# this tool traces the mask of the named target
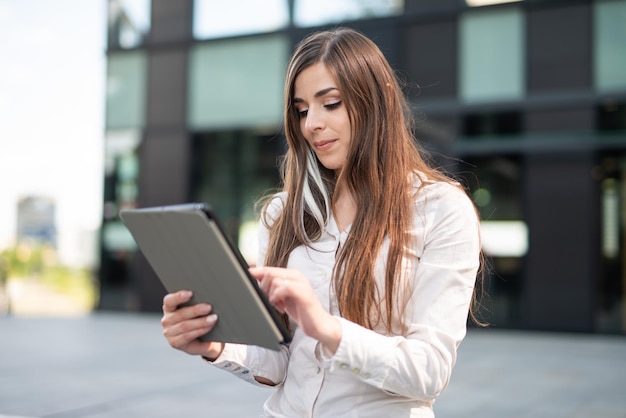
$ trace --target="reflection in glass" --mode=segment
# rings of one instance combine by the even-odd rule
[[[189,125],[195,130],[268,126],[275,128],[279,126],[282,116],[284,73],[287,64],[289,45],[287,37],[272,35],[261,37],[225,40],[195,45],[190,51],[189,100]]]
[[[296,26],[307,27],[350,20],[398,15],[403,12],[404,4],[404,0],[295,0],[294,5],[294,23]]]
[[[601,222],[600,262],[598,276],[597,313],[596,321],[597,331],[611,333],[626,333],[626,188],[626,155],[613,151],[600,158],[597,173],[600,186]]]
[[[264,195],[277,186],[279,181],[277,162],[278,157],[284,153],[285,141],[276,131],[247,131],[236,130],[196,134],[193,141],[192,200],[209,203],[216,212],[232,242],[237,243],[245,258],[251,263],[256,261],[256,246],[257,216],[255,200]]]
[[[466,0],[466,4],[471,7],[479,7],[493,5],[499,4],[517,2],[522,0]]]
[[[522,221],[481,221],[481,238],[482,248],[486,256],[491,257],[521,257],[527,254],[528,248],[528,229],[526,223]]]
[[[523,98],[525,87],[524,32],[524,17],[520,7],[509,7],[490,10],[483,10],[467,12],[461,16],[459,27],[459,84],[461,99],[467,102],[474,102],[500,100],[514,100]]]
[[[208,0],[194,0],[194,13],[193,34],[196,39],[204,39],[237,35],[275,31],[287,26],[289,22],[289,13],[287,0],[266,0],[262,1],[254,0],[222,1]]]
[[[141,130],[114,130],[106,132],[105,143],[105,200],[104,217],[105,221],[115,220],[120,209],[136,207],[137,195],[137,180],[139,171],[137,149],[141,141]]]
[[[104,287],[104,299],[112,287],[128,284],[131,280],[129,265],[136,247],[134,240],[127,229],[121,222],[118,216],[120,209],[137,207],[137,184],[139,171],[137,151],[142,139],[142,130],[136,128],[115,130],[108,129],[105,136],[104,165],[105,170],[104,183],[104,196],[103,215],[101,231],[101,260],[100,279]],[[105,305],[110,302],[100,301]]]
[[[124,49],[137,47],[141,45],[150,28],[150,16],[151,0],[109,0],[108,5],[108,47],[119,47]]]
[[[147,63],[145,51],[134,50],[136,51],[124,51],[109,54],[108,61],[106,88],[106,128],[135,128],[144,126],[145,118]]]
[[[594,6],[594,36],[595,48],[594,66],[595,86],[600,90],[626,88],[626,76],[624,76],[624,68],[626,68],[626,23],[626,1],[595,1]]]
[[[513,328],[520,326],[524,262],[529,249],[529,233],[527,224],[524,219],[522,200],[522,162],[519,156],[510,155],[505,156],[471,159],[464,159],[467,164],[459,175],[467,187],[479,211],[481,220],[482,246],[488,265],[485,287],[489,295],[489,303],[485,307],[484,318],[496,326]]]

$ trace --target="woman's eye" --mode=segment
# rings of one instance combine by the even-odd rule
[[[342,101],[337,101],[337,102],[326,104],[325,107],[328,110],[334,110],[338,108],[341,105]]]
[[[308,112],[308,109],[297,109],[297,113],[300,118],[306,117]]]

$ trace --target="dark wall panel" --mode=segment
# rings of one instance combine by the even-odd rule
[[[567,109],[560,108],[558,109],[545,109],[529,111],[525,115],[525,130],[529,132],[562,131],[571,132],[577,130],[590,131],[594,129],[595,119],[594,108],[575,108]]]
[[[186,126],[187,88],[187,68],[188,55],[185,50],[164,50],[151,51],[149,55],[148,82],[147,122],[150,128],[173,126],[179,128]]]
[[[592,72],[591,4],[578,4],[577,5],[554,8],[530,8],[527,13],[528,67],[528,88],[530,92],[537,92],[570,89],[586,89],[591,87],[592,77]]]
[[[374,22],[371,21],[367,22],[356,22],[352,24],[352,26],[374,41],[381,50],[390,64],[396,70],[400,64],[402,52],[399,46],[399,34],[397,26],[390,21]]]
[[[193,0],[151,0],[151,17],[152,21],[149,42],[152,45],[164,42],[168,43],[186,41],[192,39],[193,18]]]
[[[432,13],[436,13],[456,11],[463,6],[463,3],[456,0],[405,0],[405,13],[409,15],[420,15]]]
[[[595,183],[591,176],[592,160],[590,153],[564,153],[527,156],[526,160],[525,199],[527,219],[529,230],[529,249],[525,275],[523,321],[528,329],[592,332],[593,328],[595,308],[595,282],[598,241],[593,221],[598,216],[596,208]]]
[[[184,203],[188,198],[190,162],[190,141],[185,131],[166,131],[154,132],[148,131],[140,148],[139,201],[142,206],[149,206],[180,203]]]
[[[456,19],[416,24],[407,28],[405,32],[403,42],[405,50],[403,57],[404,61],[403,66],[407,73],[407,77],[410,82],[419,87],[414,87],[409,90],[409,96],[422,98],[426,100],[441,97],[455,98],[457,93],[457,28]]]

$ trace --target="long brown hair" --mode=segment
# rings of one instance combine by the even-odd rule
[[[416,171],[431,180],[450,181],[448,177],[428,165],[413,136],[411,111],[391,67],[375,43],[353,29],[340,28],[336,30],[315,33],[300,42],[293,53],[287,72],[284,95],[284,126],[288,149],[282,163],[283,190],[287,192],[283,209],[277,219],[263,219],[271,234],[265,261],[266,265],[286,266],[290,252],[300,245],[307,245],[319,239],[326,226],[336,192],[344,187],[354,198],[358,209],[345,244],[339,252],[333,276],[340,312],[343,317],[371,329],[380,323],[391,332],[398,317],[404,309],[406,301],[397,299],[402,260],[406,249],[414,245],[406,232],[411,228],[415,195],[414,184]],[[346,161],[338,177],[315,158],[301,131],[299,116],[292,102],[296,77],[306,68],[321,62],[333,76],[337,83],[349,116],[353,135]],[[377,288],[374,276],[374,265],[385,238],[390,239],[383,291]],[[267,201],[262,213],[267,213]]]

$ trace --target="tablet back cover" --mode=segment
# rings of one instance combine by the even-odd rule
[[[257,345],[276,350],[285,339],[285,332],[277,324],[277,316],[269,312],[268,305],[242,264],[242,258],[229,244],[215,220],[210,218],[201,203],[172,206],[125,210],[120,212],[120,217],[131,233],[137,244],[168,292],[183,290],[193,290],[193,296],[190,305],[202,302],[211,304],[219,319],[215,328],[200,338],[203,340]]]

